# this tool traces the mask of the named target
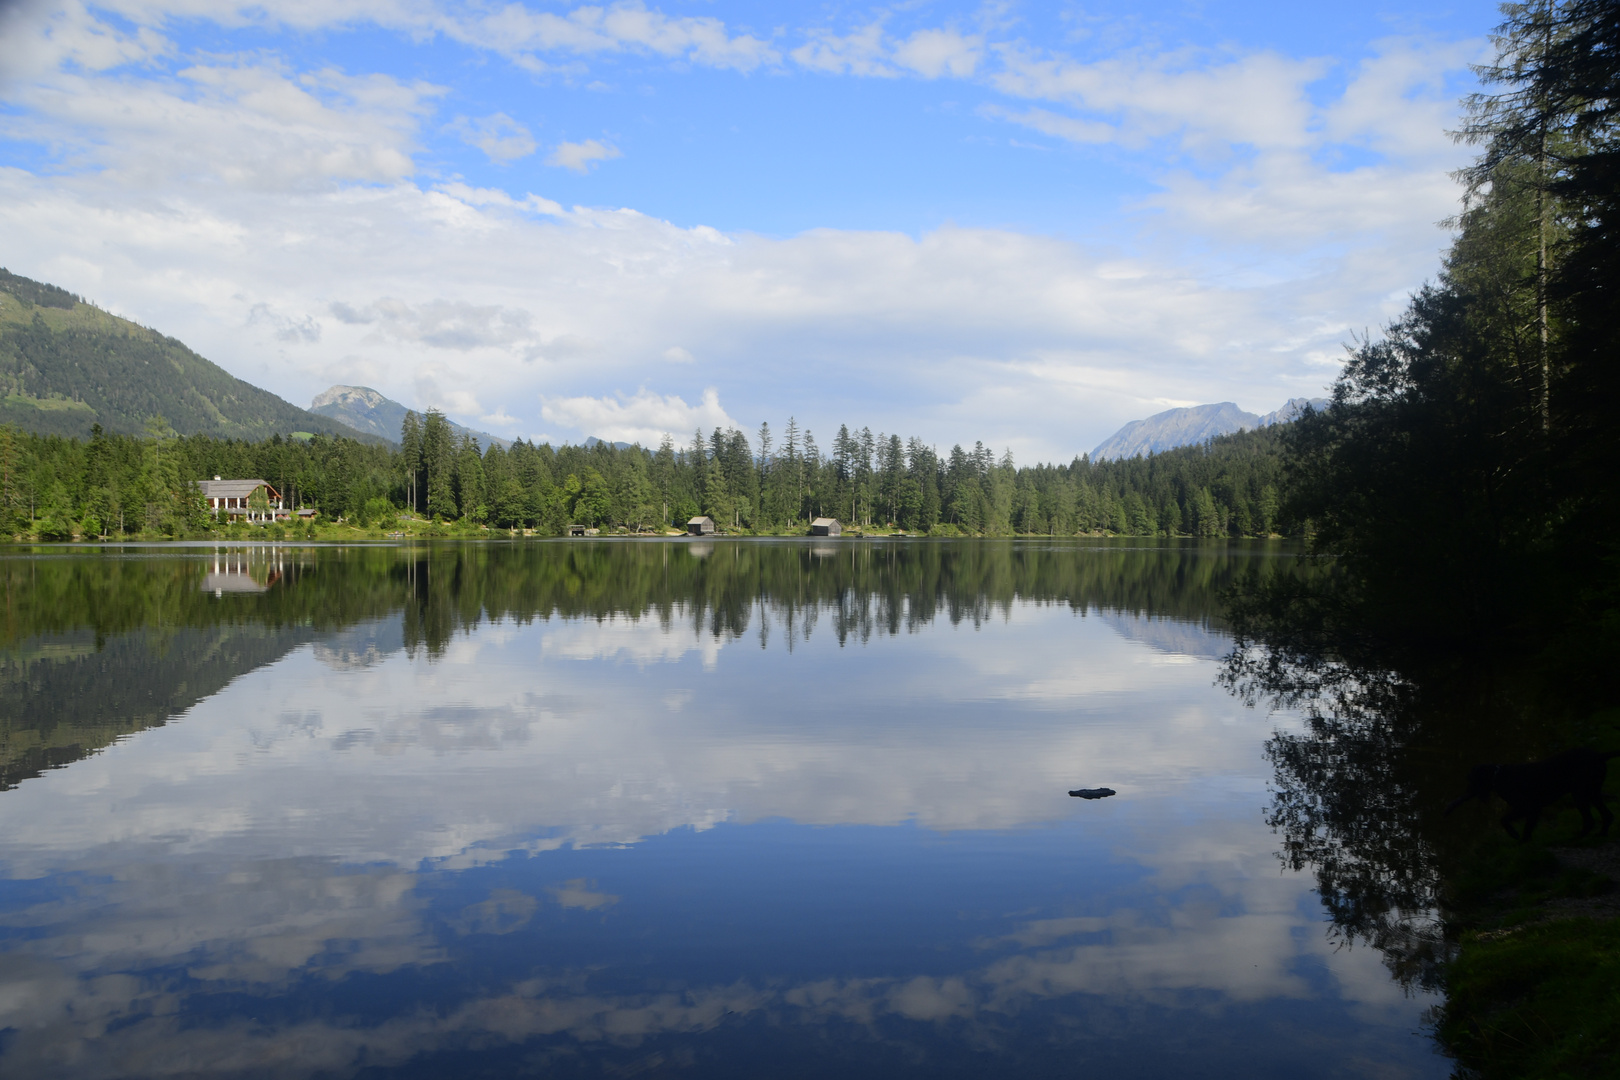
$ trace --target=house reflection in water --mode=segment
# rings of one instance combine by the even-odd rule
[[[286,566],[280,549],[259,549],[216,551],[203,581],[203,589],[221,598],[225,593],[262,593],[282,578]]]

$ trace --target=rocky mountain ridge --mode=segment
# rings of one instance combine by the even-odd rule
[[[1326,406],[1327,398],[1293,398],[1271,413],[1257,414],[1246,412],[1234,403],[1225,402],[1172,409],[1126,424],[1092,451],[1091,460],[1126,458],[1164,452],[1177,447],[1202,443],[1217,436],[1290,422],[1309,408],[1320,409]]]
[[[338,421],[348,426],[399,443],[407,408],[370,387],[343,385],[334,385],[314,398],[310,407],[311,412]],[[477,439],[481,446],[499,445],[503,450],[510,448],[511,440],[485,432],[468,428],[453,421],[446,420],[456,437],[470,436]]]

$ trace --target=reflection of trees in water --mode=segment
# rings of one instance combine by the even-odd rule
[[[423,549],[402,571],[415,606],[407,605],[407,647],[437,655],[456,632],[466,632],[486,618],[527,622],[535,618],[649,618],[666,631],[680,625],[717,639],[740,639],[754,628],[764,644],[776,629],[790,648],[825,624],[841,643],[912,632],[943,618],[955,625],[1009,618],[1014,603],[1033,602],[1183,619],[1207,626],[1216,620],[1217,594],[1239,573],[1256,563],[1256,551],[1227,545],[1114,546],[980,541],[960,543],[851,543],[815,546],[790,542],[707,543],[699,558],[682,543],[584,543],[460,546]]]
[[[289,548],[276,554],[282,574],[259,591],[218,596],[206,586],[214,553],[165,551],[122,557],[100,553],[0,559],[0,649],[14,649],[38,635],[89,630],[100,638],[136,630],[251,625],[336,630],[395,611],[404,611],[416,642],[435,656],[454,635],[488,619],[651,617],[667,629],[683,623],[701,633],[740,638],[764,615],[802,639],[804,629],[826,623],[842,641],[911,632],[943,618],[955,625],[1007,618],[1014,603],[1035,602],[1179,619],[1209,625],[1216,620],[1216,596],[1243,568],[1278,563],[1264,545],[1059,543],[1006,541],[805,543],[746,541],[709,543],[700,558],[684,543],[597,542],[452,544],[424,547]]]
[[[99,639],[88,630],[32,638],[23,649],[0,651],[0,792],[52,768],[75,762],[123,737],[157,726],[219,690],[243,673],[277,661],[317,636],[306,627],[214,626],[170,629],[149,639],[139,633],[123,633]]]
[[[1266,745],[1276,784],[1267,820],[1281,837],[1280,859],[1292,869],[1313,869],[1335,935],[1379,948],[1394,976],[1407,988],[1439,989],[1440,965],[1452,954],[1439,919],[1458,869],[1474,860],[1480,822],[1443,818],[1443,807],[1461,791],[1468,768],[1483,761],[1528,761],[1566,747],[1567,726],[1545,684],[1507,656],[1428,654],[1408,648],[1393,662],[1390,649],[1365,635],[1328,633],[1324,619],[1252,617],[1240,604],[1238,642],[1226,661],[1220,681],[1245,701],[1300,711],[1304,728],[1296,733],[1278,732]]]
[[[1332,921],[1329,932],[1347,944],[1366,943],[1381,951],[1392,974],[1405,988],[1438,989],[1439,966],[1448,953],[1439,916],[1441,878],[1439,850],[1426,829],[1432,783],[1424,768],[1422,711],[1414,684],[1391,670],[1351,663],[1307,651],[1242,644],[1228,658],[1220,681],[1248,703],[1298,711],[1303,717],[1303,731],[1274,733],[1264,750],[1274,769],[1274,791],[1266,822],[1281,836],[1280,858],[1292,871],[1314,870],[1321,899]]]
[[[471,633],[483,620],[630,619],[727,641],[754,633],[762,647],[788,647],[829,630],[841,644],[915,632],[940,619],[977,626],[1009,617],[1015,604],[1032,603],[1178,619],[1208,627],[1217,622],[1217,595],[1241,571],[1284,564],[1267,545],[979,541],[839,542],[722,541],[699,546],[681,542],[552,542],[239,549],[225,561],[249,573],[261,561],[274,560],[277,573],[252,575],[253,591],[221,589],[216,549],[136,549],[0,557],[0,786],[80,758],[119,737],[162,722],[244,673],[278,659],[293,648],[381,619],[401,618],[399,640],[409,655],[440,656],[457,634]]]

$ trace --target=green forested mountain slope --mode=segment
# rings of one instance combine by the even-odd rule
[[[0,268],[0,423],[43,434],[87,437],[95,423],[111,432],[140,433],[149,417],[162,416],[179,434],[205,434],[259,441],[278,433],[308,432],[379,441],[328,418],[318,416],[231,375],[174,339],[102,311],[59,288],[20,277]]]

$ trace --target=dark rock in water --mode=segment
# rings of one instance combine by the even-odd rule
[[[1069,791],[1069,796],[1092,800],[1104,798],[1118,794],[1114,789],[1106,787],[1085,789],[1077,789]]]

